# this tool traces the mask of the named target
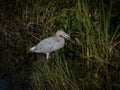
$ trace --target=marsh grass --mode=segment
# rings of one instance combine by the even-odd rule
[[[2,60],[0,65],[1,69],[1,73],[8,75],[8,76],[16,72],[21,72],[21,79],[20,83],[29,83],[28,87],[31,86],[33,90],[80,90],[102,89],[104,90],[120,89],[119,70],[120,66],[119,62],[120,56],[120,52],[119,48],[120,42],[119,40],[120,36],[119,31],[120,27],[119,23],[114,29],[116,30],[110,30],[114,28],[111,25],[113,1],[111,0],[106,8],[104,1],[94,1],[92,7],[91,3],[86,0],[80,0],[71,2],[73,3],[59,1],[59,2],[52,2],[38,0],[34,2],[30,0],[30,1],[26,2],[22,0],[17,0],[16,5],[16,9],[12,12],[16,15],[14,19],[8,19],[10,18],[4,15],[1,15],[1,19],[4,19],[1,22],[1,31],[4,35],[1,35],[1,51],[2,49],[1,58]],[[40,55],[31,53],[30,54],[29,49],[36,44],[41,40],[47,37],[52,35],[57,30],[63,28],[71,37],[71,41],[66,41],[65,47],[55,52],[51,53],[51,57],[48,63],[46,62],[45,55],[41,54]],[[26,80],[27,76],[30,77],[30,81]],[[4,69],[4,63],[6,66]],[[26,86],[26,84],[23,85]]]
[[[53,22],[54,19],[58,19],[57,23],[61,23],[64,29],[71,28],[69,25],[73,25],[72,29],[73,28],[75,23],[78,26],[74,29],[78,29],[81,34],[81,37],[79,38],[75,37],[77,38],[77,43],[80,44],[81,48],[82,55],[81,55],[78,57],[82,59],[81,56],[84,58],[85,58],[85,63],[83,63],[87,65],[81,65],[81,67],[79,67],[80,64],[76,63],[79,65],[74,67],[74,68],[77,67],[80,69],[76,70],[79,72],[72,71],[77,69],[73,69],[71,70],[72,66],[68,67],[68,64],[65,58],[56,54],[55,55],[56,58],[54,62],[55,62],[52,66],[47,64],[44,65],[43,68],[42,68],[39,67],[40,63],[38,66],[38,68],[40,68],[37,72],[41,72],[39,70],[43,69],[42,75],[45,77],[47,77],[48,84],[49,84],[49,89],[59,89],[53,86],[55,86],[59,87],[60,90],[63,89],[67,90],[68,88],[69,87],[73,87],[72,90],[80,88],[86,89],[87,88],[102,88],[100,87],[105,85],[100,82],[99,82],[102,76],[103,72],[106,77],[107,82],[106,85],[108,85],[104,88],[111,89],[112,89],[112,84],[111,77],[109,73],[108,65],[110,65],[111,55],[109,50],[110,48],[109,46],[111,42],[109,41],[112,41],[111,38],[113,39],[117,31],[116,30],[114,34],[113,32],[113,37],[110,37],[109,35],[110,23],[110,14],[112,6],[111,3],[113,2],[110,2],[110,7],[108,11],[108,12],[105,13],[103,5],[103,2],[100,2],[99,8],[102,7],[102,11],[98,12],[96,6],[94,11],[92,14],[90,11],[90,6],[85,3],[87,2],[83,1],[78,1],[76,10],[75,7],[76,13],[73,14],[77,17],[73,18],[74,20],[75,18],[74,25],[69,22],[69,18],[71,18],[71,14],[65,13],[69,11],[73,13],[73,9],[63,9],[63,13],[62,13],[59,15],[50,19],[53,23],[50,26],[50,27],[56,24],[56,21]],[[60,22],[61,15],[63,19]],[[81,77],[85,76],[84,78],[80,78],[81,75]],[[48,87],[48,86],[44,86],[44,88],[47,87]],[[63,54],[61,53],[61,55],[65,55]],[[68,15],[68,17],[65,16]],[[91,15],[94,14],[96,15]],[[41,77],[36,77],[39,78]],[[62,81],[65,80],[64,82]],[[53,82],[55,83],[50,83]],[[61,59],[62,57],[62,61]]]
[[[34,80],[33,85],[35,82],[35,86],[33,86],[35,90],[38,89],[42,89],[45,90],[43,89],[57,90],[55,89],[59,90],[63,89],[68,90],[66,89],[71,89],[75,90],[74,89],[78,90],[78,88],[75,84],[73,80],[73,75],[72,77],[71,71],[70,71],[67,63],[64,59],[56,57],[57,58],[52,61],[48,63],[49,62],[46,62],[42,61],[44,62],[38,61],[37,63],[35,62],[33,73],[32,75],[33,75]],[[58,56],[57,52],[55,55]]]

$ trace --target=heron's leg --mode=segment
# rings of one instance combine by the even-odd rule
[[[48,61],[49,55],[49,53],[46,53],[47,57],[47,61]]]

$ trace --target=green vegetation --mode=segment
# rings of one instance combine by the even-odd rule
[[[109,2],[102,0],[65,0],[61,1],[57,0],[57,1],[51,0],[53,1],[45,0],[47,1],[35,0],[30,0],[28,1],[24,0],[20,0],[12,1],[8,0],[8,2],[2,1],[0,13],[1,14],[0,39],[1,37],[0,44],[0,52],[1,50],[0,59],[0,75],[7,77],[12,77],[14,74],[19,73],[19,78],[18,85],[23,89],[27,88],[31,88],[34,90],[94,90],[98,89],[103,90],[110,90],[114,89],[119,90],[120,88],[120,44],[120,18],[119,16],[120,12],[119,8],[120,0],[113,1],[115,0],[110,0]],[[71,37],[71,41],[66,41],[65,47],[55,52],[51,53],[49,63],[44,62],[46,59],[44,54],[38,54],[30,53],[29,50],[32,46],[36,45],[39,41],[53,34],[62,27]],[[11,85],[12,88],[16,85]]]

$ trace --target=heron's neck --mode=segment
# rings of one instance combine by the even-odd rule
[[[65,40],[64,37],[57,36],[58,40],[61,44],[64,44]]]

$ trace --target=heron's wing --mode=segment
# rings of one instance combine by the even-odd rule
[[[50,52],[54,50],[55,46],[59,46],[56,44],[59,43],[58,39],[55,37],[50,37],[48,38],[47,38],[43,40],[39,43],[38,44],[36,47],[36,50],[44,53],[45,52]]]

